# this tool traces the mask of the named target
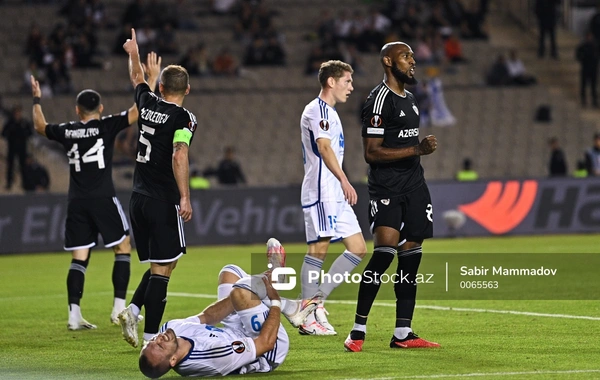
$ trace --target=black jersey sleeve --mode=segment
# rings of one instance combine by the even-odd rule
[[[101,118],[103,122],[107,127],[107,131],[108,130],[114,135],[121,131],[129,126],[128,117],[128,111],[126,110],[118,114],[110,115]]]
[[[193,139],[194,135],[197,128],[197,121],[195,115],[189,111],[183,107],[184,112],[179,113],[175,125],[176,137],[178,132],[176,131],[180,130],[185,134],[183,135],[189,136],[189,144],[190,146]]]
[[[391,120],[391,112],[390,108],[392,105],[388,98],[389,90],[386,86],[381,86],[378,91],[373,91],[364,103],[361,116],[362,122],[362,137],[383,138],[385,133],[385,129],[387,125]]]
[[[48,139],[57,141],[61,143],[65,142],[65,131],[67,124],[65,123],[61,123],[63,124],[47,124],[45,129],[46,135]]]
[[[156,97],[156,96],[150,89],[150,88],[147,83],[143,82],[136,87],[135,92],[135,101],[137,106],[141,109],[141,105],[145,104],[150,98],[151,97]]]

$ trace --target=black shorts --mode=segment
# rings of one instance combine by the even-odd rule
[[[105,247],[112,247],[122,242],[129,233],[129,228],[126,216],[119,201],[116,197],[106,197],[108,198],[86,199],[73,199],[68,202],[68,206],[65,233],[65,243],[64,248],[67,250],[73,250],[94,247],[98,241],[98,233],[102,236]]]
[[[401,236],[400,240],[417,241],[433,237],[433,209],[430,194],[427,185],[425,184],[419,188],[408,194],[401,196],[387,199],[371,200],[369,206],[369,223],[373,232],[377,226],[384,226],[393,228],[401,232]]]
[[[147,262],[166,263],[175,261],[186,253],[184,230],[184,222],[179,213],[179,205],[166,202],[133,192],[130,201],[130,217],[139,260],[143,263]]]

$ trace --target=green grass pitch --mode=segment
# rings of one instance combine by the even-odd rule
[[[448,300],[418,299],[413,325],[415,332],[442,345],[441,349],[391,350],[388,345],[394,326],[393,300],[379,298],[370,315],[364,351],[360,353],[344,352],[343,342],[353,323],[355,304],[333,301],[327,305],[330,321],[339,333],[333,337],[302,337],[287,324],[292,346],[285,363],[271,374],[245,375],[251,377],[297,379],[424,379],[457,378],[514,379],[600,379],[600,303],[597,299],[569,300],[534,299],[526,300]],[[0,379],[143,379],[137,368],[138,350],[132,348],[122,340],[119,327],[109,324],[112,301],[111,271],[113,260],[112,252],[95,250],[87,270],[84,296],[81,304],[84,318],[98,325],[98,330],[70,332],[66,329],[67,313],[66,276],[70,260],[69,252],[0,256],[0,317],[3,327],[0,337]],[[210,294],[216,294],[217,274],[223,265],[234,262],[250,272],[251,253],[264,252],[264,245],[226,247],[191,247],[179,263],[169,285],[169,298],[163,321],[197,314],[212,301]],[[428,253],[475,253],[485,255],[508,253],[537,253],[543,255],[581,253],[600,255],[600,235],[579,235],[456,239],[433,239],[424,244],[423,266],[428,265]],[[147,266],[138,264],[135,252],[132,257],[132,274],[129,289],[133,290]],[[288,252],[304,252],[305,245],[284,243]],[[340,243],[331,247],[328,259],[332,259],[344,250]],[[172,371],[163,378],[179,378]],[[349,299],[357,288],[351,287]]]

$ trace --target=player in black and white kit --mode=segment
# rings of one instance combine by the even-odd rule
[[[137,121],[138,115],[135,103],[130,109],[115,115],[100,117],[103,110],[100,95],[94,90],[85,90],[79,93],[76,100],[76,111],[81,121],[58,124],[47,124],[40,103],[41,92],[39,84],[32,75],[31,79],[32,93],[34,98],[33,117],[35,128],[38,133],[62,144],[66,152],[70,168],[70,178],[64,248],[72,252],[72,259],[67,279],[69,310],[68,329],[75,330],[97,328],[82,317],[80,306],[84,285],[85,275],[92,247],[96,245],[100,232],[105,246],[113,248],[115,255],[112,277],[114,289],[114,302],[111,317],[112,323],[118,324],[118,315],[125,307],[125,298],[130,275],[130,253],[131,249],[128,222],[121,205],[116,196],[112,178],[112,161],[115,137],[120,131]],[[154,52],[148,55],[147,71],[151,80],[156,81],[160,71],[159,59]]]
[[[380,286],[380,281],[367,281],[376,275],[385,273],[397,252],[398,258],[397,273],[405,275],[396,277],[406,279],[393,284],[397,300],[395,329],[390,344],[391,348],[408,348],[439,347],[438,343],[428,342],[414,334],[411,327],[416,295],[416,276],[422,254],[422,241],[433,236],[433,210],[430,196],[420,161],[420,156],[430,154],[437,148],[437,139],[430,134],[419,143],[419,108],[414,95],[405,89],[405,84],[416,84],[414,54],[410,46],[401,42],[391,42],[382,47],[380,58],[385,73],[383,82],[373,89],[364,104],[362,112],[362,133],[365,159],[370,166],[368,184],[370,196],[369,219],[374,238],[374,252],[363,273],[363,280],[360,285],[354,326],[344,345],[348,351],[360,352],[365,339],[367,318]]]
[[[150,263],[150,268],[143,276],[130,304],[119,316],[125,340],[136,348],[138,344],[137,322],[141,307],[145,307],[146,313],[144,333],[144,341],[148,341],[158,331],[166,304],[168,282],[178,260],[186,251],[184,223],[190,220],[192,215],[189,186],[189,164],[188,153],[190,144],[197,126],[196,117],[182,106],[185,97],[190,91],[188,72],[181,66],[169,65],[161,72],[159,87],[161,97],[154,93],[144,79],[135,32],[132,28],[132,36],[123,46],[129,57],[129,67],[130,77],[135,89],[135,101],[139,110],[139,133],[133,191],[130,203],[130,217],[140,263]]]

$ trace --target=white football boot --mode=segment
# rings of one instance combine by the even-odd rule
[[[123,338],[131,345],[134,347],[137,347],[139,343],[138,330],[137,332],[138,318],[134,314],[129,306],[118,314],[119,324],[121,325]]]

